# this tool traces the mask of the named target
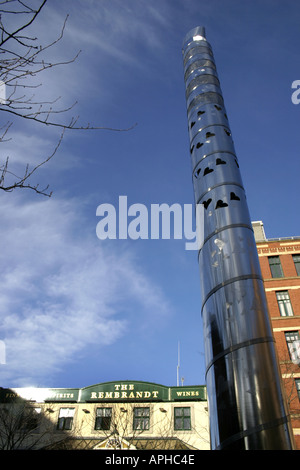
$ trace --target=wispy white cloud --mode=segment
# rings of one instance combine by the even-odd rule
[[[162,49],[162,36],[165,27],[170,32],[172,26],[170,5],[162,5],[160,1],[156,7],[149,2],[144,0],[129,2],[114,0],[106,2],[80,0],[75,3],[70,2],[61,8],[61,2],[53,7],[49,5],[46,14],[42,17],[40,26],[41,36],[46,39],[54,32],[43,28],[43,22],[60,25],[64,16],[67,12],[69,16],[63,40],[57,52],[57,58],[65,58],[82,49],[78,62],[81,71],[75,82],[76,88],[82,84],[86,77],[95,75],[95,80],[101,81],[101,74],[106,70],[113,70],[117,62],[121,67],[129,66],[129,71],[124,69],[125,74],[131,71],[131,67],[142,70],[146,68],[149,74],[151,70],[145,65],[149,58],[157,59]],[[74,83],[74,77],[71,72],[69,76]],[[67,80],[65,84],[67,89]]]
[[[6,342],[6,365],[0,365],[2,384],[14,386],[47,384],[46,379],[74,360],[90,346],[104,348],[114,344],[132,329],[145,333],[147,328],[157,326],[171,312],[168,300],[155,281],[149,277],[131,251],[119,251],[115,246],[102,244],[96,237],[95,226],[91,234],[85,227],[84,201],[60,199],[25,199],[23,193],[1,194],[0,217],[0,236],[2,248],[0,252],[0,339]],[[109,68],[114,61],[130,76],[133,66],[138,70],[146,69],[143,51],[148,50],[147,60],[156,60],[160,53],[161,27],[168,24],[168,16],[147,1],[133,2],[131,8],[122,2],[79,1],[50,3],[34,26],[35,35],[45,44],[56,38],[59,33],[65,13],[70,13],[64,39],[48,54],[56,61],[71,59],[81,47],[83,52],[75,63],[65,67],[54,68],[32,80],[43,83],[42,87],[35,90],[36,97],[49,100],[62,96],[62,107],[67,106],[78,98],[79,104],[74,113],[82,114],[81,104],[87,105],[91,96],[99,103],[105,102],[104,113],[115,88],[108,80],[112,73]],[[40,162],[52,152],[57,142],[58,132],[49,128],[30,126],[31,123],[16,121],[10,132],[11,142],[1,144],[1,156],[11,156],[11,170],[20,175],[26,164],[34,165]],[[63,140],[63,150],[37,175],[38,181],[46,179],[49,168],[62,170],[80,163],[80,156],[68,149]],[[96,125],[102,106],[97,107]],[[106,69],[105,81],[102,85],[102,71]],[[63,188],[67,186],[68,176],[65,171],[66,182]]]
[[[8,172],[6,176],[5,184],[8,185],[16,180],[15,174],[19,177],[23,177],[27,166],[30,171],[37,166],[44,162],[53,155],[51,159],[47,163],[47,165],[39,167],[38,171],[33,175],[30,182],[34,185],[40,182],[40,179],[44,180],[48,178],[45,173],[49,174],[49,170],[54,170],[58,168],[60,172],[73,168],[78,168],[83,164],[82,159],[79,155],[74,152],[70,152],[67,145],[68,139],[67,134],[63,137],[59,146],[61,132],[54,129],[45,128],[45,126],[41,125],[39,127],[26,130],[26,126],[20,129],[12,127],[8,134],[9,140],[1,143],[0,148],[2,165],[9,157]]]
[[[144,44],[151,48],[156,48],[160,46],[161,33],[160,26],[169,26],[168,14],[164,14],[165,7],[159,1],[159,8],[156,8],[147,1],[141,0],[138,2],[127,2],[116,0],[109,2],[80,2],[82,6],[80,17],[73,12],[77,26],[83,26],[77,32],[76,38],[84,44],[87,37],[89,40],[89,44],[99,46],[105,48],[114,47],[115,52],[119,51],[125,53],[127,48],[131,47],[135,44]],[[88,23],[93,26],[92,30],[93,34],[86,35],[87,30],[85,25]],[[127,49],[128,55],[131,51]]]
[[[147,317],[153,318],[153,312],[157,312],[156,322],[160,316],[164,317],[169,311],[168,301],[159,289],[137,265],[135,260],[128,251],[124,253],[105,249],[96,237],[81,229],[85,220],[82,208],[77,201],[35,199],[31,202],[22,201],[21,196],[3,195],[0,209],[1,225],[0,229],[2,250],[0,256],[1,269],[0,278],[0,339],[6,343],[6,364],[0,366],[2,382],[9,386],[17,386],[46,383],[46,379],[72,361],[88,347],[97,345],[100,349],[111,345],[125,334],[134,322],[135,331],[147,324]]]

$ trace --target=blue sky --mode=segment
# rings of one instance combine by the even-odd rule
[[[62,105],[78,100],[75,112],[80,115],[80,122],[118,129],[137,125],[128,132],[97,130],[67,132],[57,154],[35,177],[33,182],[48,183],[54,195],[49,199],[26,191],[0,194],[1,240],[0,340],[6,345],[6,364],[0,364],[1,386],[80,387],[112,380],[142,380],[176,386],[178,341],[180,344],[180,374],[186,385],[206,383],[200,310],[201,306],[200,283],[196,251],[185,251],[185,240],[99,240],[96,235],[96,210],[99,204],[110,203],[117,207],[119,196],[126,195],[130,204],[193,204],[193,199],[181,50],[183,38],[190,29],[200,25],[205,26],[208,41],[212,45],[252,220],[262,220],[268,238],[300,235],[298,200],[300,131],[300,106],[292,103],[292,82],[299,79],[300,4],[294,0],[150,0],[51,0],[32,29],[44,43],[56,37],[66,14],[70,14],[63,40],[51,52],[53,60],[69,59],[82,50],[76,62],[45,73],[40,96],[55,98],[62,95]],[[59,131],[16,120],[11,130],[12,141],[2,145],[2,155],[9,155],[16,169],[27,162],[32,165],[51,153],[59,137]]]

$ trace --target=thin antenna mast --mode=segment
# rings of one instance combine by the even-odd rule
[[[178,340],[178,356],[177,371],[177,386],[179,386],[179,376],[180,360],[180,343]]]

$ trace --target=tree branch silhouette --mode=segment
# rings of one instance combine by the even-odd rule
[[[77,105],[77,101],[68,107],[57,107],[61,97],[58,97],[51,101],[42,101],[35,98],[34,90],[42,87],[42,83],[32,84],[30,79],[38,77],[44,71],[73,63],[79,57],[80,51],[72,58],[64,61],[54,62],[45,59],[46,54],[63,39],[68,17],[64,19],[59,35],[51,42],[45,45],[40,45],[37,38],[25,32],[36,21],[47,4],[47,0],[41,0],[38,7],[34,9],[30,4],[29,0],[25,1],[19,0],[5,0],[0,2],[0,113],[6,113],[13,118],[18,118],[55,128],[59,128],[61,132],[60,138],[52,153],[31,169],[26,165],[22,175],[17,175],[9,169],[9,156],[0,166],[0,187],[3,191],[10,192],[18,188],[30,189],[39,194],[51,197],[48,186],[40,189],[39,184],[31,184],[30,179],[38,170],[53,158],[61,144],[64,134],[66,130],[104,130],[118,132],[124,132],[133,129],[135,125],[123,129],[87,124],[80,124],[78,115],[67,118],[67,114]],[[0,143],[8,141],[7,135],[12,125],[12,121],[8,121],[1,129]],[[62,115],[66,121],[61,122],[57,119]]]

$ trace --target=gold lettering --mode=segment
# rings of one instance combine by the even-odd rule
[[[6,393],[6,397],[13,398],[19,396],[17,394],[13,393]]]
[[[181,392],[176,391],[177,396],[187,397],[194,396],[199,396],[199,391],[179,391]]]
[[[73,398],[74,396],[74,394],[68,393],[56,393],[58,394],[54,394],[53,397],[56,398]]]
[[[134,392],[134,384],[114,384],[115,391],[103,391],[91,392],[91,399],[135,399],[135,398],[139,399],[143,398],[148,399],[152,397],[157,399],[159,395],[159,390],[147,391],[138,391]],[[67,398],[75,396],[70,393],[64,394],[56,394],[56,398]],[[177,392],[177,396],[190,396],[191,393],[193,397],[194,393],[195,392]],[[130,390],[130,393],[127,391]]]

